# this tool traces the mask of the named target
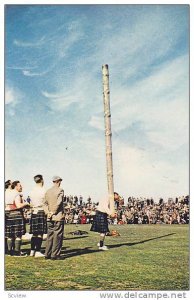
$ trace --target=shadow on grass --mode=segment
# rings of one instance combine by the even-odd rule
[[[161,236],[148,239],[138,242],[130,243],[123,243],[119,244],[109,245],[108,248],[115,248],[123,246],[133,246],[138,244],[142,244],[150,241],[158,239],[169,236],[176,234],[177,233],[172,233],[165,235]]]
[[[97,249],[94,250],[92,247],[84,247],[86,248],[82,248],[78,249],[79,248],[71,249],[66,251],[62,250],[61,252],[61,256],[64,260],[65,259],[81,255],[89,254],[93,253],[98,252],[100,251]]]
[[[89,236],[87,235],[83,236],[78,236],[68,237],[64,237],[63,240],[70,240],[75,239],[73,240],[78,239],[86,238]]]
[[[75,240],[88,237],[89,236],[78,236],[74,237],[67,237],[69,238],[64,237],[63,240]],[[22,243],[22,245],[31,245],[31,241],[29,240],[23,240]],[[26,250],[23,249],[26,254],[29,255],[30,255],[31,248],[27,248],[29,249],[24,249]],[[62,247],[61,253],[63,254],[66,251],[64,250],[70,247],[68,247]],[[41,252],[43,252],[44,254],[45,250],[45,246],[44,246],[42,247],[41,248]]]
[[[64,237],[63,240],[73,240],[85,238],[89,237],[87,236],[75,236],[73,237]],[[22,245],[26,245],[31,243],[31,240],[22,240]],[[46,241],[46,240],[47,239],[43,240]]]
[[[65,259],[70,258],[75,256],[89,254],[99,252],[99,249],[94,250],[92,247],[85,247],[87,248],[82,248],[72,249],[65,251],[64,247],[63,249],[62,247],[61,255],[63,259]],[[128,246],[130,247],[138,244],[142,244],[150,241],[162,238],[176,234],[177,233],[171,233],[166,235],[165,235],[148,239],[139,242],[129,243],[123,243],[111,245],[108,246],[109,249],[115,248],[123,246]]]
[[[79,248],[66,250],[70,247],[62,247],[61,252],[61,258],[64,259],[70,258],[76,256],[94,253],[99,252],[99,249],[94,249],[91,247]],[[177,233],[171,233],[169,234],[168,234],[157,237],[152,238],[137,242],[131,243],[122,243],[110,245],[107,247],[110,249],[116,248],[124,246],[128,246],[131,247],[135,245],[141,244],[166,237],[173,235]],[[72,239],[76,239],[88,237],[89,236],[78,236],[80,237],[66,238],[65,239],[65,240]],[[30,250],[30,249],[25,249],[25,251],[29,256]],[[21,243],[23,244],[28,244],[30,243],[29,241],[27,242],[28,241]],[[42,247],[41,249],[44,253],[45,247]]]

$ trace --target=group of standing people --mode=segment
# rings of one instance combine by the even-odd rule
[[[18,181],[11,182],[9,179],[5,184],[5,220],[5,229],[6,245],[7,247],[6,252],[10,255],[21,256],[25,256],[25,254],[21,252],[21,249],[22,235],[25,234],[25,222],[23,216],[23,208],[29,205],[23,201],[21,193],[22,191],[22,187],[20,182]]]
[[[22,184],[18,181],[11,182],[10,180],[6,181],[5,186],[5,235],[7,248],[6,253],[12,256],[24,257],[28,254],[21,252],[22,235],[26,234],[25,227],[25,222],[23,213],[23,209],[30,206],[32,210],[30,221],[31,246],[30,257],[43,257],[46,259],[57,260],[62,259],[60,255],[62,247],[64,230],[64,220],[65,218],[63,206],[64,191],[60,186],[63,179],[59,176],[55,176],[52,178],[53,186],[46,191],[44,187],[44,180],[42,174],[34,176],[35,185],[33,189],[29,194],[31,201],[30,203],[24,201],[22,194]],[[107,246],[104,245],[104,240],[107,232],[109,232],[108,223],[108,216],[114,217],[115,215],[110,211],[109,202],[109,198],[100,201],[96,211],[91,229],[91,231],[95,231],[100,233],[100,240],[98,244],[99,250],[108,250]],[[41,254],[41,247],[44,233],[47,233],[45,254]],[[119,200],[120,196],[115,191],[114,196],[114,202]]]
[[[45,259],[51,259],[55,260],[60,259],[60,254],[62,246],[64,227],[64,223],[63,200],[64,192],[62,188],[60,188],[62,178],[58,176],[54,176],[52,180],[54,185],[46,191],[44,187],[44,180],[42,175],[34,175],[35,186],[30,194],[31,203],[25,202],[22,195],[22,184],[18,181],[11,182],[10,180],[6,181],[5,186],[5,234],[7,247],[6,251],[8,255],[23,257],[28,255],[21,251],[22,235],[26,234],[25,227],[25,222],[23,214],[23,208],[32,207],[32,213],[30,221],[30,232],[32,235],[30,256],[41,257],[45,257]],[[47,233],[45,255],[40,252],[44,233]]]

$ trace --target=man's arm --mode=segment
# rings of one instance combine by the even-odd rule
[[[17,195],[15,199],[15,204],[18,209],[23,208],[27,206],[29,206],[29,204],[24,202],[23,203],[23,199],[21,195]]]
[[[43,208],[46,215],[49,213],[48,204],[47,199],[47,195],[46,193],[43,199]]]
[[[55,209],[53,210],[53,214],[57,214],[60,207],[63,203],[64,192],[65,191],[61,189],[59,193],[58,193],[56,205]]]

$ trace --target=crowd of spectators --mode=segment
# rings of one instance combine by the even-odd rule
[[[151,198],[149,199],[145,198],[129,197],[126,204],[123,198],[118,202],[117,201],[115,209],[116,211],[116,218],[112,219],[110,217],[109,222],[111,224],[189,224],[189,196],[182,196],[174,199],[170,197],[166,202],[161,198],[157,203]],[[65,223],[68,224],[91,224],[93,220],[98,203],[93,203],[90,195],[85,201],[82,196],[78,196],[80,197],[69,195],[71,196],[65,196],[64,199]],[[27,220],[31,212],[27,210],[26,214]]]
[[[170,198],[166,202],[161,198],[157,204],[152,198],[150,199],[130,197],[129,196],[127,205],[122,206],[118,204],[117,209],[117,220],[118,224],[189,224],[189,196],[181,196],[183,197],[178,197],[174,199]]]

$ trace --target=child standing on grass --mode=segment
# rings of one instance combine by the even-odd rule
[[[98,244],[97,245],[99,248],[99,250],[107,251],[108,249],[108,247],[104,245],[104,243],[105,237],[107,232],[111,232],[110,231],[108,227],[108,216],[115,217],[115,214],[112,214],[111,210],[110,212],[110,203],[108,197],[106,198],[101,200],[98,205],[96,210],[96,214],[94,217],[92,226],[90,230],[95,232],[99,232],[100,234],[100,240]],[[114,192],[114,200],[115,202],[119,201],[120,197],[118,193]]]

